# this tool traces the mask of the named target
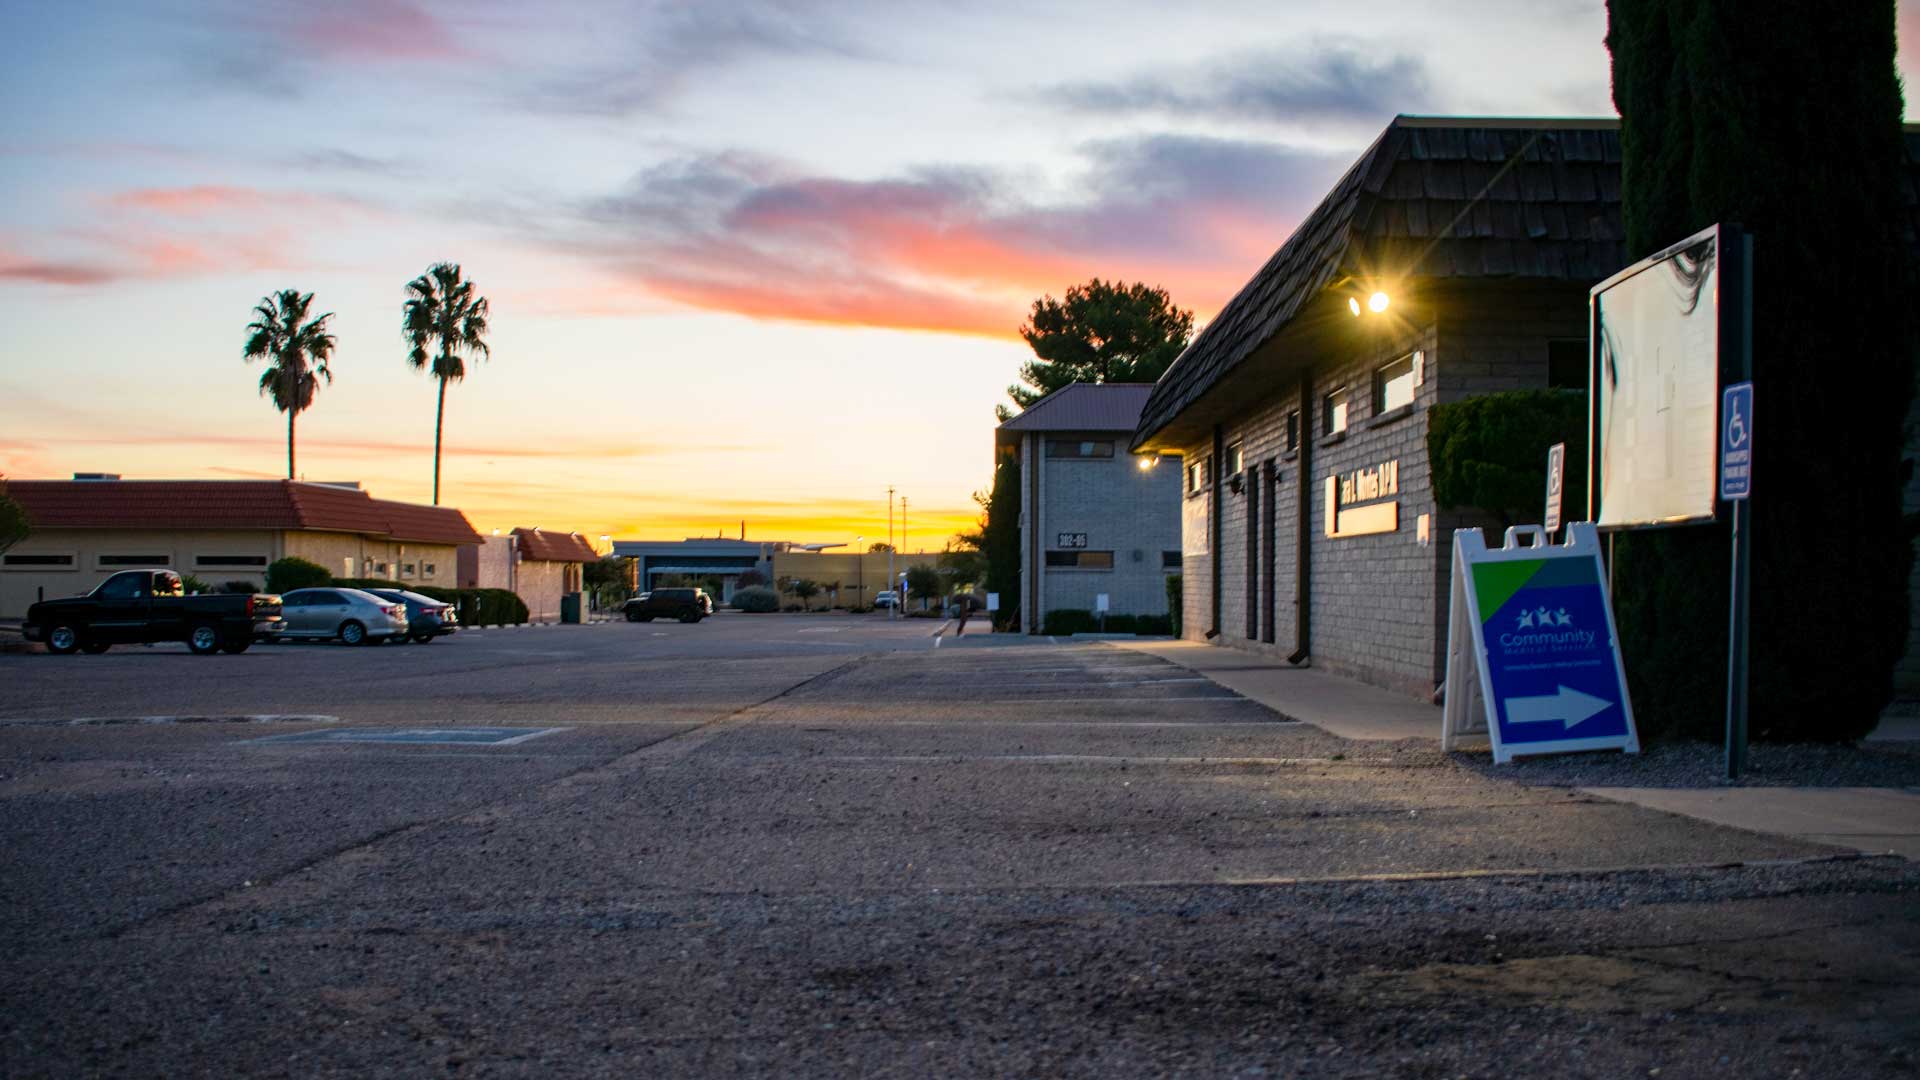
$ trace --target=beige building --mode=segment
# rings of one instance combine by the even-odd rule
[[[38,599],[85,593],[116,571],[139,567],[168,567],[217,587],[232,581],[263,588],[266,566],[286,556],[304,557],[340,577],[377,577],[426,586],[456,587],[457,546],[481,541],[460,510],[375,499],[355,485],[253,480],[101,480],[9,481],[8,492],[26,511],[33,530],[28,538],[0,555],[0,617],[19,617]]]
[[[771,560],[773,584],[784,594],[790,581],[796,579],[812,580],[821,587],[821,592],[810,601],[813,608],[870,606],[877,592],[897,587],[898,577],[916,565],[938,568],[940,553],[930,552],[888,554],[884,551],[864,553],[811,551],[791,548],[773,553]],[[895,584],[889,585],[889,558]]]
[[[513,589],[528,606],[530,622],[560,622],[562,597],[583,591],[584,564],[600,557],[588,541],[578,533],[543,532],[539,529],[516,528],[512,530],[513,554]]]

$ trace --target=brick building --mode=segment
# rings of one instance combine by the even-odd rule
[[[511,587],[529,607],[529,620],[536,623],[559,622],[562,616],[562,597],[583,591],[584,565],[601,557],[586,539],[578,533],[544,532],[538,528],[516,528],[511,531],[514,565]]]
[[[1183,455],[1184,636],[1274,654],[1424,697],[1443,679],[1452,530],[1485,522],[1434,505],[1427,459],[1428,408],[1495,390],[1586,386],[1587,290],[1628,260],[1620,216],[1620,151],[1617,121],[1398,118],[1394,121],[1258,273],[1198,336],[1152,390],[1133,440],[1134,451]]]
[[[1095,611],[1097,596],[1107,594],[1110,614],[1157,615],[1167,614],[1166,577],[1181,568],[1178,463],[1129,458],[1125,450],[1153,388],[1145,384],[1073,384],[1046,396],[996,430],[996,453],[1014,455],[1020,464],[1021,504],[1020,619],[1025,632],[1041,633],[1048,612],[1059,610]],[[1002,598],[1003,606],[1015,606],[1014,598]]]

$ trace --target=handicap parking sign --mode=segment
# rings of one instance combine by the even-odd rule
[[[1720,497],[1725,500],[1741,500],[1750,497],[1752,481],[1752,435],[1753,385],[1750,381],[1724,387],[1721,423],[1720,475]]]

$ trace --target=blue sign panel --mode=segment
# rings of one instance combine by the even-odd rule
[[[1611,629],[1604,586],[1599,577],[1597,559],[1556,557],[1477,563],[1470,568],[1479,609],[1488,682],[1501,744],[1522,753],[1528,744],[1605,741],[1615,745],[1629,738],[1630,728]]]
[[[1720,498],[1727,500],[1741,500],[1749,497],[1752,483],[1752,431],[1753,383],[1745,382],[1723,388],[1720,449]]]

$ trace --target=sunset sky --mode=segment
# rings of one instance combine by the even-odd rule
[[[935,549],[977,515],[968,495],[989,483],[994,408],[1028,352],[1015,333],[1033,299],[1095,275],[1163,285],[1203,322],[1242,284],[1394,113],[1611,115],[1603,3],[1549,0],[1197,3],[544,3],[428,2],[0,3],[0,472],[22,479],[101,470],[138,478],[284,476],[285,426],[240,355],[251,306],[268,291],[297,286],[336,316],[335,380],[300,419],[299,464],[309,480],[359,480],[380,498],[430,499],[434,384],[406,366],[398,324],[403,285],[436,260],[459,261],[493,303],[492,357],[449,391],[443,497],[484,530],[524,525],[643,540],[734,533],[813,542],[885,537],[888,485],[911,498],[911,546]],[[1901,5],[1903,39],[1920,35],[1914,7]]]

